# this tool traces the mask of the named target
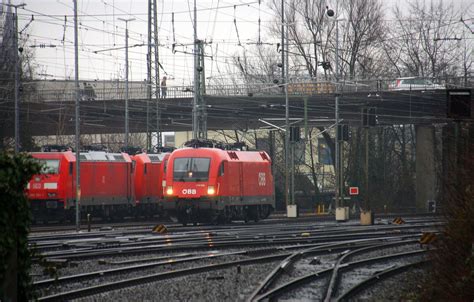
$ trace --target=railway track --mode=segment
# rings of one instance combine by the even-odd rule
[[[146,218],[144,219],[138,218],[121,221],[112,222],[100,220],[95,220],[91,222],[91,230],[94,231],[113,229],[149,228],[157,224],[162,224],[171,225],[175,227],[181,227],[182,225],[172,221],[171,219],[165,218],[156,218],[152,219]],[[68,232],[76,232],[76,227],[74,222],[66,223],[57,223],[53,222],[48,224],[33,224],[31,227],[31,233],[40,235],[42,234]],[[395,217],[406,217],[414,219],[434,218],[438,216],[431,214],[395,213],[389,213],[387,214],[377,214],[377,219],[391,219]],[[298,220],[304,222],[313,221],[334,221],[334,214],[330,214],[316,215],[310,211],[305,213],[302,213]],[[286,213],[280,212],[275,212],[268,218],[257,223],[252,222],[246,223],[249,225],[273,224],[279,221],[293,221],[290,219],[286,218]],[[80,227],[80,232],[88,232],[88,226],[87,221],[82,221]],[[237,225],[241,224],[241,222],[234,222],[233,224]]]
[[[360,282],[356,282],[354,286],[344,292],[339,297],[336,293],[344,290],[339,288],[343,273],[342,271],[356,270],[358,268],[362,267],[366,269],[369,264],[378,263],[391,263],[390,261],[397,258],[408,258],[414,256],[424,255],[427,251],[423,249],[416,249],[411,251],[398,253],[391,253],[377,257],[366,257],[360,260],[349,262],[343,262],[349,257],[369,251],[374,251],[402,244],[416,244],[418,240],[412,240],[408,241],[400,241],[389,243],[375,243],[369,246],[348,250],[338,255],[338,259],[333,267],[327,268],[301,276],[295,277],[277,286],[272,286],[281,275],[288,272],[288,268],[295,265],[295,263],[299,258],[313,254],[315,249],[308,249],[300,253],[291,255],[285,259],[272,271],[252,294],[248,300],[251,301],[262,301],[282,298],[291,299],[292,295],[291,293],[298,290],[300,295],[302,288],[308,284],[312,284],[314,288],[314,282],[324,283],[319,288],[325,289],[318,292],[316,296],[312,296],[312,300],[337,301],[346,298],[352,297],[358,292],[376,280],[371,278]],[[395,273],[409,267],[427,261],[425,260],[419,260],[414,262],[394,267],[393,264],[387,264],[386,269],[376,268],[374,276],[390,276],[384,273],[385,270]]]
[[[317,226],[304,224],[292,226],[274,226],[253,228],[249,227],[222,229],[204,229],[196,231],[180,233],[176,235],[159,235],[151,234],[149,230],[137,233],[136,231],[126,232],[86,233],[87,237],[77,239],[66,236],[62,238],[45,238],[41,241],[29,241],[36,247],[36,251],[45,257],[66,259],[81,258],[90,258],[119,252],[123,254],[127,253],[144,252],[148,249],[155,250],[167,250],[208,248],[210,244],[214,247],[235,247],[265,244],[271,245],[280,244],[296,244],[343,240],[349,237],[346,232],[350,231],[350,238],[365,238],[385,235],[390,236],[394,232],[406,234],[419,233],[419,229],[441,225],[437,223],[427,223],[423,222],[406,225],[384,225],[371,228],[369,233],[365,227],[355,226],[343,227],[339,226],[333,227],[328,226],[323,228]]]
[[[44,275],[38,259],[33,277],[40,301],[50,301],[92,296],[96,299],[111,300],[122,291],[129,293],[140,286],[140,293],[163,288],[161,283],[176,284],[176,280],[195,280],[199,276],[216,284],[230,278],[234,278],[233,286],[246,287],[234,290],[239,298],[220,297],[225,300],[260,300],[273,295],[291,295],[291,291],[285,291],[285,284],[289,283],[288,288],[314,281],[294,281],[308,275],[318,275],[331,284],[330,296],[334,299],[348,287],[339,285],[341,273],[348,271],[349,263],[355,267],[368,266],[371,258],[381,258],[370,254],[378,251],[389,250],[401,245],[407,247],[405,252],[389,253],[391,258],[372,260],[374,263],[410,257],[420,257],[425,251],[415,247],[422,232],[429,230],[434,231],[441,223],[432,219],[414,219],[403,225],[381,225],[364,227],[353,224],[319,223],[281,223],[262,225],[201,226],[192,228],[170,227],[168,234],[150,234],[150,230],[136,235],[136,230],[107,231],[103,234],[93,233],[91,237],[55,238],[33,236],[33,241],[41,250],[41,260],[54,268],[54,276]],[[294,264],[288,259],[310,261],[315,254],[325,259],[323,264],[333,266],[318,270],[319,265],[311,264],[288,280],[288,272],[302,265]],[[257,286],[277,266],[284,277],[267,277],[271,282],[258,290]],[[354,288],[351,292],[361,291],[362,285]],[[353,257],[368,255],[362,260]],[[202,281],[200,286],[193,287],[193,291],[203,286]],[[105,245],[104,240],[110,240]],[[314,271],[309,274],[308,269]]]

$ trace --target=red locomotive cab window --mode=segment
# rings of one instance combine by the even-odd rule
[[[75,163],[71,162],[69,164],[69,175],[73,175],[73,172],[74,164]]]
[[[57,159],[40,159],[39,161],[42,166],[41,174],[59,174],[60,161]]]
[[[180,181],[184,182],[195,181],[207,181],[209,176],[210,158],[175,158],[173,164],[173,177],[174,181]]]

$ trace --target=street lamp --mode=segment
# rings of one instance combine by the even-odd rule
[[[336,218],[337,221],[344,221],[348,219],[347,208],[343,207],[341,197],[343,197],[343,189],[342,191],[343,183],[341,169],[342,165],[341,160],[341,156],[339,130],[339,101],[340,95],[339,72],[339,32],[338,25],[339,19],[336,17],[334,21],[336,22],[336,36],[335,59],[335,76],[336,82],[335,105],[335,126],[336,130],[335,141],[336,139],[335,146],[335,196]],[[335,16],[334,10],[327,8],[327,16],[331,18]]]
[[[129,90],[128,77],[129,73],[128,54],[128,22],[134,21],[136,19],[134,18],[125,19],[123,18],[119,18],[117,19],[125,22],[126,29],[125,32],[125,64],[126,84],[125,105],[125,135],[124,140],[125,148],[129,149],[128,148],[129,144],[129,110],[128,106],[129,96]]]

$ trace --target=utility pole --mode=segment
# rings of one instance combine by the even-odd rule
[[[76,184],[76,203],[75,207],[76,211],[76,218],[75,216],[76,224],[76,232],[80,232],[80,201],[81,197],[80,174],[80,99],[79,76],[79,59],[78,36],[78,30],[77,7],[77,0],[74,0],[74,38],[75,60],[75,92],[76,96],[75,103],[75,137],[76,171],[76,176],[75,180]]]
[[[193,23],[194,29],[194,89],[193,106],[192,113],[193,135],[193,139],[197,139],[199,137],[198,134],[198,96],[199,90],[198,85],[199,79],[198,70],[198,52],[197,29],[197,15],[196,0],[194,0],[194,25]]]
[[[287,207],[287,217],[298,218],[298,213],[297,206],[294,202],[293,186],[294,178],[293,172],[294,168],[293,161],[293,147],[290,148],[290,135],[289,112],[288,80],[289,60],[289,45],[288,41],[289,37],[289,27],[287,23],[285,28],[285,11],[284,0],[281,1],[282,19],[282,68],[282,74],[285,96],[285,199]],[[290,162],[290,153],[291,151],[292,159],[290,164]],[[291,184],[290,181],[290,170],[291,172]]]
[[[192,116],[193,134],[193,139],[207,139],[207,118],[206,107],[204,103],[203,96],[205,91],[203,86],[204,78],[203,76],[204,72],[204,56],[203,41],[198,40],[197,33],[197,15],[196,0],[194,0],[194,24],[193,22],[194,30],[194,92]]]
[[[368,125],[365,129],[365,205],[364,210],[366,211],[370,211],[369,192],[369,127]]]
[[[364,197],[365,201],[363,210],[360,215],[360,221],[361,225],[373,225],[374,216],[371,210],[370,204],[369,185],[369,154],[370,126],[376,126],[376,119],[375,108],[366,107],[362,109],[362,125],[365,129],[365,170],[365,192]]]
[[[23,8],[27,4],[12,5],[14,4],[4,4],[7,6],[13,7],[15,10],[13,21],[13,29],[14,32],[13,39],[14,67],[15,85],[14,92],[14,112],[15,116],[14,123],[15,148],[15,153],[18,153],[20,149],[20,143],[19,126],[20,128],[19,119],[19,114],[20,116],[19,107],[19,88],[20,84],[19,71],[19,56],[18,52],[20,51],[18,45],[18,15],[17,11],[19,7]]]
[[[159,43],[158,38],[158,30],[157,7],[157,0],[148,0],[148,42],[147,65],[147,94],[148,98],[147,105],[147,122],[146,120],[147,128],[147,149],[150,150],[152,143],[152,133],[156,133],[156,143],[157,149],[162,146],[162,140],[160,128],[160,124],[161,114],[159,106],[160,85],[159,60],[159,56],[158,47]],[[150,110],[150,106],[153,102],[155,99],[156,125],[156,132],[151,131]]]
[[[339,31],[338,20],[336,19],[336,38],[335,61],[335,69],[336,85],[335,106],[336,140],[335,148],[336,150],[336,160],[335,158],[336,172],[335,174],[336,178],[336,190],[335,194],[336,200],[336,209],[342,206],[342,202],[340,200],[341,195],[340,186],[341,185],[340,180],[340,148],[339,125],[339,96],[340,92],[339,81],[339,60],[338,56],[339,48]]]
[[[127,19],[121,18],[117,18],[120,20],[125,22],[126,29],[125,30],[125,62],[126,84],[125,105],[125,132],[124,143],[126,148],[130,147],[129,146],[129,108],[128,104],[129,98],[129,88],[128,77],[129,73],[128,54],[128,22],[134,21],[136,19],[132,18]]]
[[[199,93],[198,97],[199,103],[199,137],[207,140],[207,106],[205,102],[204,96],[206,92],[205,85],[205,66],[204,61],[205,57],[204,52],[204,41],[200,40],[198,44],[199,54],[198,60],[199,84]]]
[[[334,22],[336,22],[336,36],[335,59],[335,78],[336,82],[335,103],[335,127],[336,131],[335,140],[335,197],[336,221],[344,221],[348,219],[348,208],[343,207],[343,184],[341,154],[340,136],[339,125],[340,122],[339,115],[340,87],[339,78],[339,26],[338,25],[339,21],[336,15]],[[334,17],[335,13],[332,9],[328,9],[327,12],[328,17]]]

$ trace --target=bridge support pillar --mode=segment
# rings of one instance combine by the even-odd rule
[[[424,212],[428,211],[429,204],[435,201],[436,193],[436,183],[435,160],[435,130],[433,126],[416,126],[416,212]]]

